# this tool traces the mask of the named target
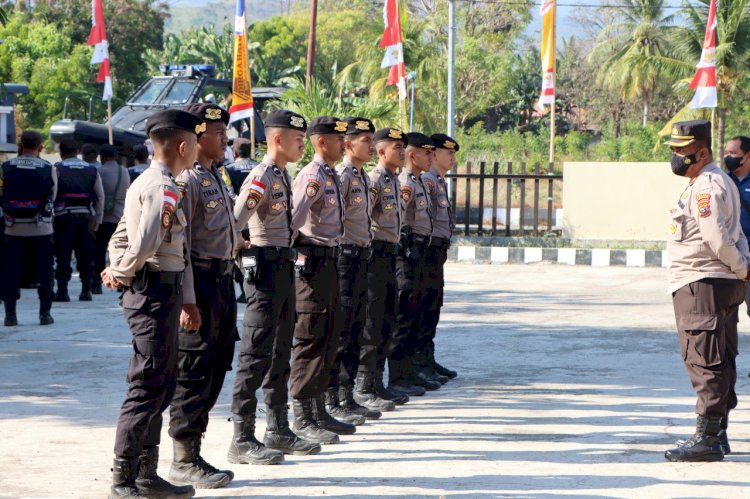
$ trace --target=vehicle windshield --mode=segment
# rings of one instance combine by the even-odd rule
[[[133,104],[148,105],[155,104],[159,96],[167,85],[168,85],[171,79],[169,78],[155,78],[150,80],[142,90],[132,99],[131,103]]]
[[[194,89],[198,82],[198,80],[177,80],[170,89],[161,104],[171,105],[188,103]]]

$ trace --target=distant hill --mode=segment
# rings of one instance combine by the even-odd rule
[[[167,20],[166,26],[167,32],[179,32],[191,26],[198,27],[210,25],[217,27],[222,26],[225,18],[233,19],[236,6],[236,0],[189,0],[169,0],[171,18]],[[248,22],[266,19],[282,13],[282,3],[278,0],[246,0],[248,15]]]

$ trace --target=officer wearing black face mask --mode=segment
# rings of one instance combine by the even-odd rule
[[[726,146],[726,155],[724,158],[724,164],[729,172],[729,176],[738,187],[741,205],[741,227],[746,237],[750,236],[750,137],[742,136],[737,136],[729,140]],[[750,315],[750,286],[748,286],[746,292],[745,300],[748,315]]]
[[[712,157],[710,123],[702,120],[675,123],[668,145],[672,148],[672,171],[690,179],[670,214],[671,221],[667,240],[669,289],[672,294],[681,355],[697,396],[696,408],[697,422],[695,434],[687,440],[678,441],[678,446],[665,452],[665,458],[671,461],[719,461],[730,451],[727,433],[728,413],[738,405],[735,392],[736,374],[735,358],[738,353],[737,311],[745,296],[745,281],[749,278],[750,249],[740,227],[740,197],[732,181],[714,162]]]

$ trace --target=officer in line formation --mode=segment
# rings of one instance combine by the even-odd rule
[[[672,295],[681,355],[697,397],[696,408],[697,419],[695,434],[665,452],[665,459],[672,461],[718,461],[731,452],[727,432],[730,411],[737,406],[735,359],[738,353],[738,309],[746,297],[746,282],[750,277],[750,251],[740,223],[742,198],[732,179],[717,166],[713,159],[711,147],[711,126],[709,121],[698,120],[675,123],[668,143],[672,150],[671,168],[675,174],[689,178],[689,183],[671,211],[667,249],[669,257],[669,290]],[[728,168],[736,173],[745,160],[743,153],[738,162],[732,159],[727,160]],[[738,151],[732,149],[727,158],[737,157]]]
[[[206,462],[200,454],[201,440],[233,356],[237,332],[232,272],[238,256],[247,300],[232,401],[233,435],[226,458],[232,463],[271,464],[283,462],[285,454],[310,455],[356,431],[356,427],[409,400],[399,386],[418,396],[448,380],[437,374],[429,356],[416,358],[435,331],[425,331],[403,308],[393,314],[399,299],[412,311],[415,303],[400,296],[425,296],[424,282],[396,280],[411,265],[424,280],[429,270],[442,277],[441,258],[428,260],[433,224],[430,190],[417,175],[431,170],[437,139],[389,128],[378,131],[367,118],[318,117],[310,123],[292,111],[274,111],[266,118],[267,156],[249,171],[234,201],[219,169],[226,144],[227,112],[215,104],[195,104],[183,111],[162,111],[149,118],[147,127],[155,158],[127,191],[124,213],[109,244],[110,266],[100,274],[105,285],[123,290],[122,306],[133,336],[133,355],[128,372],[129,386],[118,423],[111,497],[192,497],[195,488],[216,488],[226,486],[235,476]],[[167,482],[156,474],[161,413],[170,406],[169,434],[173,439],[174,455]],[[258,388],[263,388],[268,423],[262,443],[255,435]],[[293,181],[285,167],[303,156],[307,134],[316,154]],[[409,196],[396,175],[408,156],[410,169],[405,178],[412,189],[421,188],[421,195]],[[396,351],[398,376],[385,388],[383,368]],[[377,150],[379,164],[368,177],[363,168]],[[439,147],[457,150],[458,143],[442,135]],[[294,412],[292,428],[287,411],[290,393]],[[449,237],[452,227],[449,215],[442,222]],[[438,187],[442,179],[438,165],[433,177]]]

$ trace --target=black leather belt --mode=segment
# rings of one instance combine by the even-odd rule
[[[377,240],[373,240],[371,248],[374,254],[387,255],[394,255],[398,254],[399,245],[397,243],[393,243],[385,241]]]
[[[235,268],[235,264],[233,260],[209,259],[205,259],[194,257],[192,257],[191,260],[193,267],[204,271],[208,271],[216,275],[224,276],[233,275]]]
[[[145,280],[147,284],[154,284],[152,285],[163,284],[172,285],[177,288],[181,287],[184,277],[184,272],[161,271],[157,272],[149,270],[145,270]]]
[[[298,246],[296,248],[299,253],[307,257],[330,258],[332,259],[337,257],[338,253],[338,247],[316,246]]]
[[[366,260],[370,259],[373,253],[373,249],[370,247],[361,247],[353,245],[339,245],[339,256],[343,256],[351,258],[357,258]]]
[[[432,236],[430,244],[431,246],[435,246],[441,249],[446,249],[450,247],[451,241],[449,238],[433,237]]]
[[[291,261],[295,261],[297,257],[297,250],[293,248],[283,247],[253,247],[249,249],[242,250],[242,256],[256,256],[260,259],[267,261],[277,261],[282,260]]]

